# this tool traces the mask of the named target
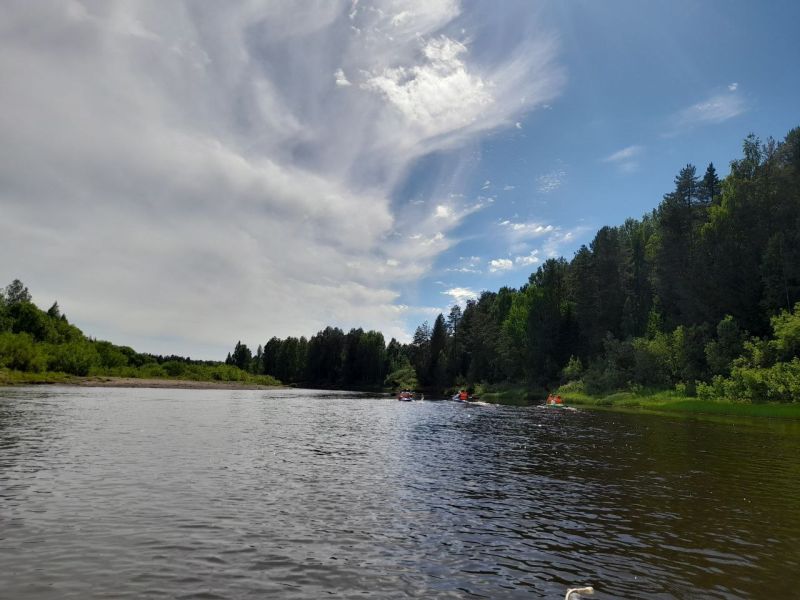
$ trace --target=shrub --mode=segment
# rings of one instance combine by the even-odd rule
[[[1,333],[0,338],[0,367],[6,367],[13,370],[39,372],[45,370],[47,363],[46,355],[36,346],[32,337],[26,333]]]

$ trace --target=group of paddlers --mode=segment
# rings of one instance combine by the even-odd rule
[[[549,405],[559,405],[564,404],[560,395],[549,394],[547,398],[546,404]]]

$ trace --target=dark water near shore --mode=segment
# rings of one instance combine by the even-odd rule
[[[447,402],[398,402],[389,399],[298,390],[264,391],[32,388],[0,390],[0,597],[5,598],[474,598],[561,598],[567,585],[593,584],[598,598],[800,598],[800,427],[797,423],[690,420],[672,417],[463,405]]]

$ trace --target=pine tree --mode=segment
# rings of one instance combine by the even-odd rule
[[[707,169],[698,189],[698,199],[703,203],[707,205],[714,204],[718,201],[721,189],[721,183],[715,169],[713,163],[709,163]]]

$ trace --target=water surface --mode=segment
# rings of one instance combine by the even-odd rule
[[[696,420],[671,417],[423,402],[402,403],[387,398],[297,390],[261,391],[68,388],[0,388],[0,598],[42,598],[560,598],[568,585],[593,584],[598,598],[739,598],[796,597],[800,579],[800,425],[785,422]]]

